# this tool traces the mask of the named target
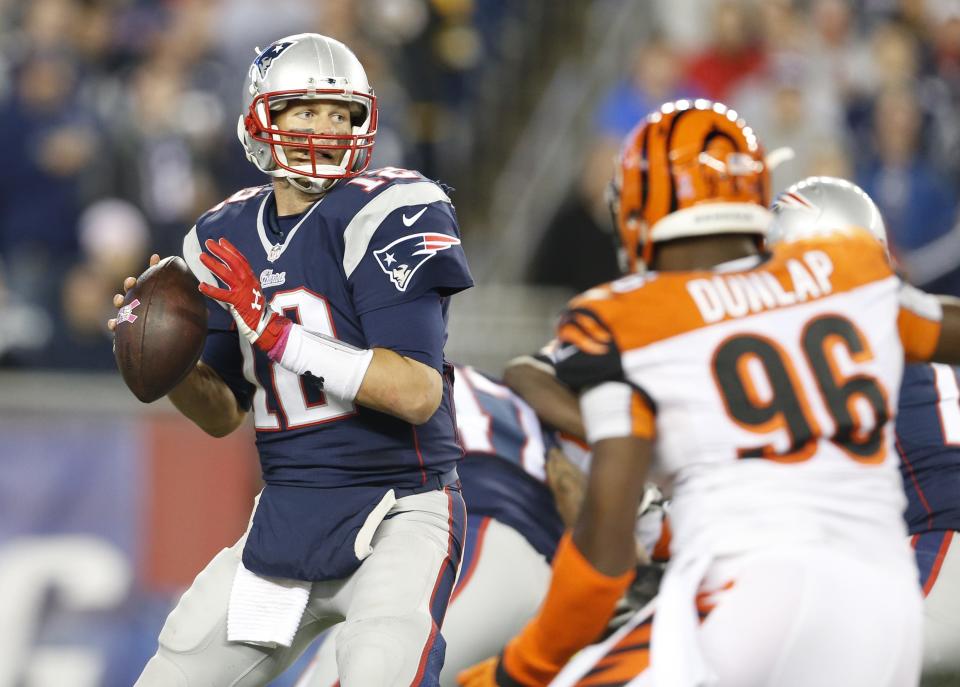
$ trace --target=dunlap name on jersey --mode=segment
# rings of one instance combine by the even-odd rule
[[[710,278],[691,279],[686,286],[705,323],[714,323],[726,318],[738,318],[764,310],[793,305],[828,295],[834,290],[830,278],[834,268],[830,258],[824,251],[814,250],[803,253],[802,260],[791,258],[786,260],[786,267],[792,282],[792,289],[784,287],[774,275],[762,269],[757,269],[747,273],[719,274]]]

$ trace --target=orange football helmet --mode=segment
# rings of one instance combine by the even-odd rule
[[[651,114],[626,137],[611,186],[611,206],[620,241],[621,267],[627,272],[643,271],[653,258],[654,243],[680,238],[726,233],[766,234],[771,218],[768,206],[770,201],[769,176],[762,147],[753,131],[734,111],[719,103],[699,99],[667,103]]]

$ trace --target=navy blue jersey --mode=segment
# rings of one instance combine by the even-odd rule
[[[317,379],[285,370],[237,334],[232,317],[221,303],[208,298],[208,340],[202,357],[232,389],[243,407],[252,407],[265,486],[247,542],[243,561],[253,572],[303,579],[327,579],[347,574],[352,564],[352,537],[387,488],[401,493],[447,482],[462,454],[457,440],[452,401],[452,367],[442,361],[448,297],[472,285],[452,204],[440,186],[412,171],[385,167],[339,183],[297,218],[277,218],[272,185],[242,190],[202,216],[184,240],[184,258],[199,279],[217,285],[216,279],[198,260],[205,239],[228,238],[248,260],[271,306],[310,331],[331,336],[360,348],[385,347],[441,370],[445,381],[441,406],[429,421],[416,427],[398,418],[326,395]],[[311,491],[337,487],[337,494],[317,498]],[[344,555],[339,564],[326,562]]]
[[[412,171],[385,169],[337,185],[307,211],[289,231],[277,233],[271,186],[247,189],[202,216],[185,241],[185,258],[199,278],[216,283],[196,258],[205,239],[227,237],[248,259],[272,307],[311,331],[329,335],[360,348],[372,347],[363,319],[375,311],[388,318],[391,309],[435,293],[446,304],[446,297],[472,285],[451,203],[440,187]],[[315,381],[283,369],[236,334],[232,317],[218,302],[208,299],[210,334],[229,332],[236,345],[228,352],[210,348],[203,357],[242,397],[251,392],[258,446],[266,482],[331,486],[369,484],[412,486],[424,482],[424,473],[448,471],[459,457],[448,389],[438,411],[430,421],[416,428],[399,419],[324,395]],[[407,333],[402,320],[391,322],[398,335]],[[378,331],[377,345],[383,346],[385,336]],[[378,322],[378,330],[391,328]]]
[[[552,493],[546,483],[544,433],[534,411],[506,387],[493,381],[471,368],[457,366],[454,392],[458,427],[466,456],[459,468],[465,502],[470,516],[492,517],[517,530],[541,554],[551,560],[564,526],[556,509]]]
[[[896,426],[897,447],[901,457],[901,470],[908,501],[908,507],[905,515],[910,535],[939,530],[960,530],[960,391],[958,391],[957,368],[939,364],[915,364],[906,366],[901,388]]]

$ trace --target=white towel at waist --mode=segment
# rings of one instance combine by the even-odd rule
[[[291,647],[307,604],[312,587],[312,582],[260,576],[246,569],[241,561],[238,566],[231,590],[227,621],[227,640],[257,644],[273,648],[277,646]]]

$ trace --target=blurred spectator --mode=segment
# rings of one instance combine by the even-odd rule
[[[805,52],[810,38],[810,27],[807,18],[791,0],[768,0],[754,3],[751,10],[758,12],[760,28],[758,37],[764,51],[768,57],[786,53],[800,54]]]
[[[108,2],[90,2],[78,6],[76,22],[74,29],[76,51],[84,66],[94,72],[98,72],[109,66],[113,56],[113,31],[112,24],[113,14]]]
[[[712,10],[712,33],[709,47],[693,57],[687,67],[685,77],[703,96],[715,101],[726,102],[728,95],[741,81],[762,69],[765,62],[765,54],[757,37],[755,15],[747,11],[747,7],[742,0],[715,0]]]
[[[825,141],[831,141],[841,137],[842,123],[841,109],[831,88],[820,88],[815,75],[808,72],[809,62],[802,56],[785,53],[777,56],[763,74],[749,80],[733,94],[731,100],[765,143],[768,154],[779,148],[790,148],[794,155],[772,171],[772,186],[775,192],[809,175],[813,156]]]
[[[847,110],[848,125],[858,142],[856,147],[863,151],[870,151],[872,146],[872,111],[877,95],[886,90],[904,87],[913,83],[918,75],[919,63],[918,47],[913,34],[897,23],[888,21],[876,26],[869,37],[869,67],[860,72],[848,97]]]
[[[682,73],[679,56],[669,43],[661,38],[654,38],[636,47],[634,51],[629,74],[612,89],[601,102],[596,117],[596,123],[599,134],[620,140],[639,123],[641,119],[667,101],[687,97],[696,97],[697,93],[691,86],[681,81]]]
[[[852,179],[854,175],[854,169],[850,154],[845,141],[838,139],[820,139],[810,155],[807,175],[829,176],[848,179]]]
[[[578,292],[620,276],[612,220],[606,194],[608,184],[613,174],[617,145],[609,139],[599,139],[591,148],[584,163],[576,192],[560,209],[549,225],[536,250],[528,274],[528,282],[546,286],[562,286]]]
[[[58,287],[56,279],[76,255],[75,229],[84,174],[93,160],[97,139],[92,115],[76,99],[76,69],[68,57],[59,52],[29,56],[18,70],[15,91],[0,106],[0,146],[9,162],[0,167],[0,255],[7,259],[10,288],[29,302],[48,308],[52,307]]]
[[[65,43],[70,44],[74,32],[79,26],[80,13],[78,4],[70,0],[33,0],[28,3],[22,3],[22,39],[24,46],[28,46],[31,51],[39,53],[62,51]]]
[[[936,72],[949,86],[955,95],[960,94],[960,3],[952,1],[950,2],[934,2],[932,19],[933,25],[932,33],[934,53],[933,61]]]
[[[923,123],[913,144],[932,166],[941,172],[953,177],[954,182],[960,178],[960,163],[955,154],[960,148],[960,124],[957,120],[955,98],[944,81],[922,71],[922,48],[912,31],[900,23],[889,21],[876,25],[869,37],[872,68],[864,72],[856,97],[848,102],[847,119],[854,148],[862,158],[860,165],[866,164],[874,153],[875,141],[875,111],[879,94],[906,89],[909,93],[908,97],[919,111]]]
[[[870,36],[871,70],[862,75],[858,82],[864,88],[876,93],[886,88],[908,84],[918,76],[921,60],[918,43],[913,33],[901,24],[894,22],[886,22],[875,28]]]
[[[663,31],[665,37],[672,46],[679,51],[686,53],[701,48],[710,36],[710,30],[707,22],[703,21],[704,0],[652,0],[653,5],[657,19],[657,27]]]
[[[806,52],[810,60],[810,69],[819,81],[834,91],[843,104],[862,88],[864,77],[872,68],[868,45],[858,39],[851,3],[846,0],[815,0],[811,9],[812,33]]]
[[[45,367],[76,367],[112,369],[114,365],[110,334],[105,327],[105,320],[114,315],[112,297],[126,276],[140,273],[145,263],[149,236],[147,224],[141,212],[130,203],[117,199],[104,199],[93,204],[84,211],[79,222],[79,240],[82,250],[82,260],[66,274],[63,284],[55,334],[50,346],[42,358]]]
[[[929,109],[934,113],[935,129],[934,149],[937,161],[941,168],[950,175],[953,184],[960,184],[960,120],[957,115],[960,104],[960,1],[933,2],[933,11],[930,19],[932,40],[931,66],[935,76],[926,80],[926,98]]]
[[[272,0],[265,2],[258,0],[223,0],[215,3],[208,3],[214,10],[211,40],[214,48],[225,58],[230,74],[243,74],[254,56],[255,47],[268,45],[279,37],[308,31],[317,31],[342,41],[348,39],[350,35],[341,35],[344,30],[349,30],[342,20],[342,12],[333,5],[349,5],[353,3],[304,2],[300,0]],[[224,93],[234,99],[232,104],[241,102],[240,94],[241,84],[233,84],[232,93]],[[328,25],[324,20],[329,13],[339,20]]]
[[[388,166],[420,168],[411,158],[414,136],[411,129],[415,128],[410,111],[411,105],[409,94],[392,69],[387,55],[372,45],[355,42],[358,57],[365,68],[370,83],[374,85],[378,100],[379,114],[377,140],[371,163],[372,168]]]
[[[941,176],[923,155],[920,148],[922,115],[911,89],[894,87],[883,92],[877,101],[873,114],[872,128],[875,157],[860,163],[856,180],[876,201],[884,217],[893,251],[906,269],[911,282],[930,289],[960,295],[960,234],[952,228],[956,219],[957,199],[955,191],[944,183]]]
[[[939,0],[896,0],[894,8],[891,14],[897,21],[911,32],[919,42],[925,43],[929,40],[930,16],[931,11]]]
[[[221,140],[228,129],[233,130],[233,120],[228,124],[220,102],[201,91],[190,90],[186,80],[187,74],[180,65],[158,56],[138,67],[131,77],[131,87],[120,117],[111,130],[115,177],[114,187],[122,196],[143,208],[152,228],[154,249],[162,254],[179,253],[183,235],[201,213],[221,200],[209,175],[210,163],[204,156],[210,142]]]
[[[371,37],[386,46],[399,46],[410,42],[425,34],[430,20],[430,13],[427,0],[367,0],[359,4],[360,8],[359,13],[364,26],[371,32]]]
[[[7,288],[2,261],[0,261],[0,321],[4,322],[0,330],[0,366],[17,366],[30,362],[37,362],[37,352],[43,349],[51,339],[52,325],[50,318],[41,308],[31,305],[19,299]]]
[[[82,264],[100,273],[108,280],[120,280],[142,268],[146,261],[149,238],[148,226],[142,212],[131,203],[116,198],[106,198],[95,202],[84,210],[78,224],[78,236],[81,249]]]
[[[481,67],[495,63],[474,24],[474,16],[484,10],[483,4],[467,0],[426,3],[420,0],[427,12],[425,27],[414,24],[405,28],[409,41],[399,44],[396,37],[389,42],[395,46],[390,55],[396,60],[390,66],[405,87],[409,106],[405,120],[409,142],[408,155],[414,168],[433,178],[450,178],[455,168],[469,165],[470,152],[477,143],[476,132],[463,124],[478,120],[471,110],[471,100],[477,96],[482,80],[478,78]],[[387,3],[367,2],[363,10],[364,25],[372,28],[382,23],[384,8],[397,4],[399,0],[391,0]],[[491,13],[495,18],[502,9],[499,2],[491,2]],[[381,28],[373,30],[374,34],[382,32]]]

